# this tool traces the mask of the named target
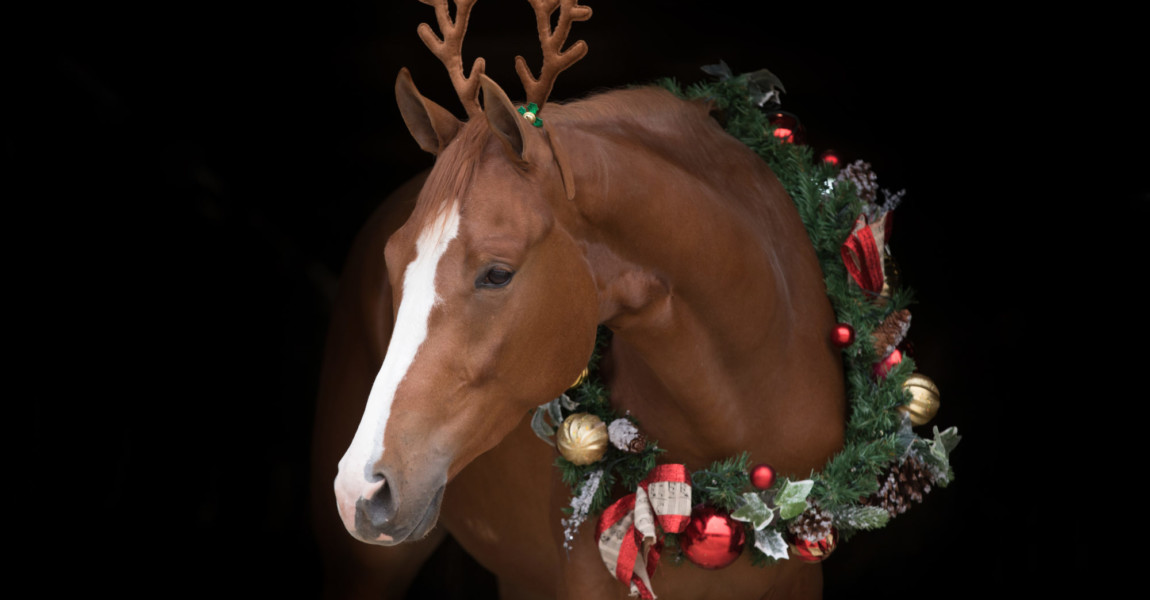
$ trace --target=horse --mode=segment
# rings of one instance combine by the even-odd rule
[[[622,89],[535,110],[545,126],[534,126],[478,63],[457,88],[471,118],[464,123],[419,93],[404,69],[395,88],[403,119],[420,147],[436,155],[433,168],[400,188],[372,215],[358,236],[344,268],[327,340],[314,435],[313,501],[330,596],[401,597],[420,566],[448,534],[497,577],[502,598],[623,598],[630,591],[604,567],[596,542],[594,518],[580,525],[567,551],[560,522],[571,495],[553,464],[557,452],[537,439],[529,425],[532,409],[564,392],[587,365],[600,325],[614,333],[599,365],[617,411],[637,417],[646,435],[667,451],[659,460],[697,469],[741,451],[797,479],[821,467],[842,446],[846,405],[841,357],[827,336],[835,321],[816,256],[793,203],[766,163],[717,124],[705,102],[689,101],[657,88]],[[662,563],[651,581],[664,598],[815,598],[821,596],[821,566],[791,560],[758,569],[745,554],[722,571]],[[465,26],[467,3],[460,3],[455,24]],[[451,18],[439,22],[449,43]]]

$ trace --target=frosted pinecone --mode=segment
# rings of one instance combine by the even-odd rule
[[[645,449],[647,441],[645,437],[628,418],[617,418],[608,427],[608,434],[610,442],[617,448],[625,452],[638,453]]]
[[[856,160],[841,171],[837,178],[855,183],[858,197],[868,206],[874,205],[879,189],[877,182],[877,175],[873,172],[870,164],[861,160]]]
[[[922,502],[923,496],[930,492],[933,480],[924,463],[911,455],[903,463],[892,465],[885,475],[880,478],[880,489],[873,495],[865,500],[864,504],[884,508],[892,518],[905,512],[911,501]]]
[[[885,320],[874,331],[872,335],[876,354],[884,358],[892,352],[904,339],[909,329],[911,322],[911,314],[909,310],[903,309],[887,316]]]
[[[823,510],[817,504],[812,504],[809,508],[796,518],[789,526],[789,531],[794,535],[805,539],[811,542],[816,542],[824,539],[831,534],[832,518],[830,512]]]

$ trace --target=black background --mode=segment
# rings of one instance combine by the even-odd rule
[[[4,150],[16,182],[9,227],[20,241],[14,278],[29,310],[13,324],[28,336],[21,365],[37,382],[29,450],[34,506],[37,553],[59,574],[79,564],[93,568],[80,583],[62,575],[50,583],[106,586],[131,594],[164,590],[318,596],[322,574],[308,522],[307,482],[310,427],[329,302],[352,236],[384,195],[433,161],[412,142],[394,105],[393,78],[406,65],[424,94],[462,115],[443,70],[414,33],[433,10],[416,2],[357,1],[316,4],[178,2],[60,9],[34,47],[16,56],[18,81]],[[704,78],[698,67],[724,59],[737,73],[767,67],[785,82],[784,107],[801,117],[811,145],[871,162],[883,187],[908,190],[891,244],[906,281],[919,292],[911,335],[919,368],[943,390],[939,426],[958,425],[965,439],[952,458],[958,480],[879,532],[859,535],[826,563],[827,598],[864,597],[885,593],[964,597],[988,589],[1026,590],[1085,571],[1083,561],[1109,561],[1111,550],[1077,541],[1088,533],[1103,547],[1123,528],[1100,524],[1119,492],[1108,484],[1089,489],[1123,453],[1107,430],[1132,415],[1107,390],[1078,384],[1123,379],[1132,354],[1110,340],[1139,340],[1119,258],[1132,254],[1147,212],[1145,117],[1136,112],[1139,53],[1131,15],[1005,15],[990,7],[878,12],[859,6],[846,9],[667,1],[597,2],[590,22],[576,24],[572,38],[588,41],[590,55],[561,76],[552,97],[560,100],[669,75],[687,83]],[[532,16],[524,3],[487,1],[476,7],[464,55],[487,57],[487,72],[515,96],[514,54],[538,63]],[[491,581],[448,547],[421,581],[423,593],[480,597]]]

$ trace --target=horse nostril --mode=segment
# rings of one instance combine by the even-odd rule
[[[372,487],[357,503],[364,514],[375,528],[383,527],[395,514],[397,509],[395,496],[392,487],[382,475],[378,475],[375,483]]]

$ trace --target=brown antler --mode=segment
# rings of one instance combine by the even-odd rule
[[[444,37],[438,37],[427,23],[420,23],[417,33],[430,50],[437,56],[446,67],[458,95],[468,115],[474,117],[482,112],[478,97],[479,91],[479,75],[484,72],[485,63],[483,58],[475,58],[469,77],[464,74],[461,50],[463,38],[466,32],[470,12],[476,0],[455,0],[456,17],[453,23],[449,12],[448,0],[420,0],[420,2],[434,7],[439,27]]]
[[[586,20],[591,17],[592,8],[578,5],[578,0],[528,0],[533,7],[536,15],[538,35],[543,52],[543,65],[538,80],[533,76],[522,56],[516,56],[516,69],[522,81],[528,102],[534,102],[541,108],[549,96],[557,75],[585,56],[588,49],[586,43],[581,39],[563,52],[562,47],[566,40],[573,22]],[[556,27],[551,30],[551,14],[561,6],[561,11]]]

